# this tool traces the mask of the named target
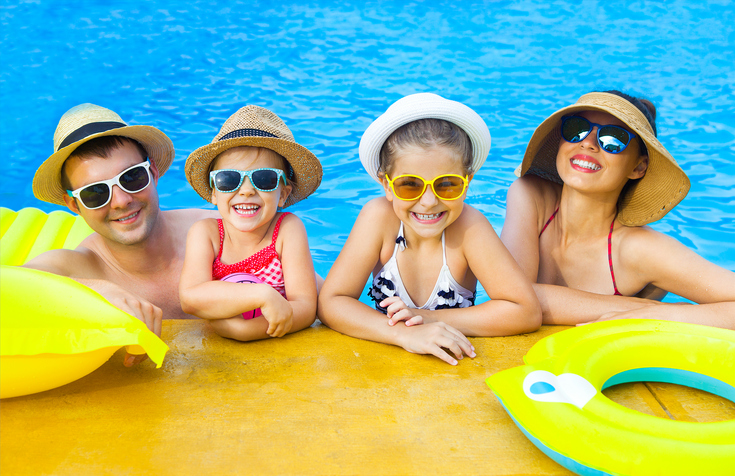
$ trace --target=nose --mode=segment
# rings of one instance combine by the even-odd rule
[[[111,208],[126,208],[133,200],[132,194],[128,193],[117,185],[113,185],[111,191],[112,194],[110,204]]]
[[[255,194],[256,190],[253,186],[251,182],[249,177],[245,177],[241,186],[238,192],[239,195],[247,196],[251,196]]]
[[[422,206],[429,208],[437,204],[438,203],[438,199],[434,192],[431,184],[429,184],[424,191],[424,192],[420,198],[419,201]]]
[[[597,133],[598,129],[597,126],[593,126],[592,130],[588,134],[580,143],[580,144],[591,149],[597,149],[598,147]]]

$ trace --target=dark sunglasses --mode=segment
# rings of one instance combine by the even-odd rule
[[[561,129],[561,135],[564,140],[573,143],[579,143],[587,137],[594,127],[597,127],[597,141],[600,147],[605,151],[612,154],[618,154],[625,150],[631,141],[636,135],[621,127],[614,125],[603,125],[592,123],[584,117],[578,116],[566,116],[562,118]]]
[[[287,180],[283,171],[279,169],[267,168],[261,168],[252,170],[245,171],[233,169],[223,169],[210,172],[210,185],[218,191],[222,193],[230,193],[239,190],[243,182],[245,177],[248,177],[253,187],[257,190],[263,192],[268,192],[276,190],[279,184],[279,179],[283,179],[284,185],[287,185]]]
[[[73,198],[78,198],[81,203],[88,209],[92,210],[100,208],[106,205],[110,202],[112,194],[112,186],[117,185],[124,191],[128,193],[137,193],[145,189],[151,182],[150,171],[149,173],[150,162],[146,161],[123,170],[120,174],[108,180],[93,183],[80,188],[73,191],[67,190],[68,195]]]

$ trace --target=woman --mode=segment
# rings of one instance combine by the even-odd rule
[[[508,190],[506,218],[501,238],[533,284],[541,303],[544,324],[574,324],[614,318],[646,318],[682,321],[735,329],[735,274],[707,261],[672,238],[644,226],[661,218],[685,197],[689,189],[689,179],[656,137],[655,108],[652,103],[615,91],[587,93],[573,105],[556,111],[536,129],[528,145],[520,171],[520,177]],[[669,291],[701,305],[663,304],[659,302]]]

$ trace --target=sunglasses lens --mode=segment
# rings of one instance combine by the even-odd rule
[[[224,171],[218,171],[214,178],[215,185],[216,189],[222,192],[232,192],[236,190],[240,187],[241,181],[241,175],[235,171],[226,170]]]
[[[562,137],[567,141],[574,143],[582,141],[589,133],[592,127],[589,121],[582,117],[572,116],[563,120],[561,130]]]
[[[600,129],[599,136],[599,142],[601,147],[608,153],[616,154],[622,152],[630,141],[630,134],[625,129],[615,126],[604,126]]]
[[[410,176],[402,176],[396,178],[393,182],[393,189],[396,196],[401,199],[408,200],[418,199],[424,191],[424,181],[420,177]]]
[[[145,167],[141,166],[129,170],[119,177],[119,184],[128,192],[135,193],[140,191],[147,187],[149,183],[149,174]]]
[[[271,191],[275,190],[278,186],[278,181],[279,177],[278,173],[272,170],[259,170],[252,173],[251,178],[252,183],[254,187],[263,191]]]
[[[89,209],[95,209],[104,206],[110,198],[110,187],[106,184],[93,184],[80,191],[79,197],[83,204]]]
[[[433,183],[433,187],[436,194],[439,198],[446,199],[455,199],[461,196],[464,191],[464,182],[461,177],[453,176],[440,176],[435,179]]]

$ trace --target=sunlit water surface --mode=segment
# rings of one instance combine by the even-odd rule
[[[269,107],[283,118],[299,141],[322,160],[325,178],[316,194],[291,208],[306,224],[317,271],[326,276],[364,203],[381,192],[360,166],[357,143],[367,126],[393,102],[406,94],[428,91],[468,104],[486,120],[494,140],[489,158],[471,186],[467,202],[480,209],[500,233],[505,211],[505,194],[533,130],[546,116],[590,90],[619,89],[649,98],[657,105],[659,137],[693,181],[688,198],[653,227],[678,239],[708,259],[731,270],[735,269],[735,72],[735,15],[729,2],[569,2],[556,0],[540,2],[366,2],[224,2],[214,7],[208,2],[117,2],[113,9],[106,2],[4,1],[0,7],[1,91],[0,139],[6,167],[1,180],[2,206],[14,209],[33,206],[49,211],[57,207],[35,200],[30,185],[37,165],[52,153],[52,137],[59,117],[72,106],[89,101],[112,109],[130,124],[150,124],[166,132],[176,145],[177,159],[158,185],[163,208],[207,207],[184,179],[183,164],[190,151],[211,141],[226,118],[246,103]]]

